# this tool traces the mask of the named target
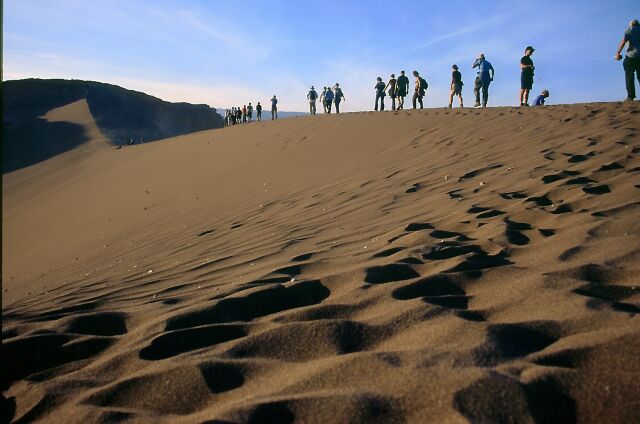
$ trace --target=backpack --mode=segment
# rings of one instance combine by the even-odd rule
[[[428,84],[426,80],[424,78],[420,77],[420,90],[425,91],[428,89]]]
[[[317,92],[315,90],[311,90],[309,93],[309,99],[313,101],[315,101],[317,98]]]
[[[337,88],[336,91],[335,97],[338,101],[339,100],[343,97],[344,97],[343,93],[341,89],[342,88]]]

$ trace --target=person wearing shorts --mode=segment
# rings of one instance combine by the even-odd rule
[[[533,85],[534,76],[534,72],[535,68],[531,56],[535,50],[532,46],[526,46],[525,53],[520,62],[521,72],[520,106],[528,107],[529,95]]]
[[[454,96],[458,96],[460,103],[460,107],[463,108],[462,88],[463,86],[461,74],[457,65],[454,64],[452,67],[452,77],[451,86],[450,101],[448,107],[452,109],[453,100]]]
[[[390,96],[392,103],[392,110],[396,110],[396,91],[397,81],[394,74],[391,74],[390,79],[387,84],[385,88],[388,90],[388,95]]]
[[[398,110],[402,110],[404,107],[404,98],[408,95],[409,85],[409,79],[405,76],[405,71],[401,71],[401,75],[397,78],[396,89],[396,94],[398,101]]]

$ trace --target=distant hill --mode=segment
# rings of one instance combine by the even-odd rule
[[[24,79],[3,82],[3,174],[41,161],[76,147],[89,140],[89,135],[83,126],[70,122],[48,120],[43,116],[50,111],[85,99],[91,114],[100,132],[113,144],[122,144],[129,139],[152,141],[208,129],[223,127],[223,119],[214,109],[205,104],[170,103],[149,95],[117,86],[93,81]]]

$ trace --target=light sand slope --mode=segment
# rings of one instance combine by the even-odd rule
[[[148,145],[96,150],[82,160],[68,160],[72,152],[5,176],[3,180],[3,394],[14,419],[71,422],[132,420],[142,422],[367,422],[637,422],[640,393],[640,300],[638,274],[640,267],[640,105],[594,104],[525,109],[435,110],[351,114],[297,118],[198,133]]]

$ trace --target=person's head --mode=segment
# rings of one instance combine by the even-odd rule
[[[527,46],[525,49],[525,54],[526,56],[530,56],[534,53],[535,49],[531,46]]]
[[[315,90],[315,87],[313,86],[311,86],[311,90]]]
[[[629,27],[635,27],[640,26],[640,22],[636,19],[634,20],[632,20],[629,25],[631,26]]]
[[[251,106],[251,102],[249,102],[250,107]]]
[[[391,78],[395,78],[395,74],[392,73],[391,76]]]
[[[452,69],[456,71],[459,69],[457,65],[455,63],[453,66],[452,64]]]
[[[339,87],[339,83],[337,83],[336,82],[335,87]]]
[[[485,59],[485,55],[482,53],[481,52],[478,56],[479,61],[480,60],[484,60]]]
[[[399,73],[404,76],[405,75],[405,71],[403,70]]]
[[[382,81],[382,78],[381,77],[377,77],[377,81],[380,82]]]
[[[260,102],[257,102],[258,105],[260,105]]]
[[[546,98],[549,97],[550,94],[548,90],[543,90],[541,93],[542,96]]]
[[[416,69],[415,71],[414,69],[413,74],[414,77],[418,77],[419,75],[418,71]]]

